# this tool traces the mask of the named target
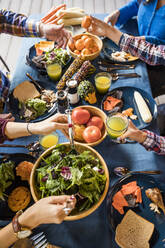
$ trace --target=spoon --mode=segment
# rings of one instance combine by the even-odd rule
[[[114,172],[117,176],[121,177],[124,176],[128,174],[139,174],[137,173],[146,174],[151,174],[155,175],[157,174],[161,174],[161,171],[157,170],[153,170],[137,171],[131,171],[126,167],[116,167],[114,168]]]
[[[38,82],[35,81],[29,73],[26,73],[26,75],[34,84],[38,89],[39,87],[40,94],[43,90],[43,87],[40,86]]]
[[[120,76],[121,77],[134,78],[138,78],[136,77],[140,78],[141,76],[139,74],[135,73],[122,74],[116,73],[111,73],[112,79],[114,81],[118,80]]]
[[[73,134],[73,128],[71,116],[72,110],[69,109],[65,110],[65,112],[67,115],[69,127],[68,133],[69,131],[69,137],[71,149],[72,150],[68,153],[70,154],[77,155],[78,153],[76,149],[75,148]]]

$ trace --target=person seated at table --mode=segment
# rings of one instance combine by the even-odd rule
[[[165,24],[164,20],[165,16],[165,9],[163,6],[165,5],[165,1],[163,0],[131,0],[130,2],[125,5],[121,8],[115,11],[109,15],[105,18],[105,22],[110,23],[119,27],[124,24],[133,17],[137,15],[137,21],[139,36],[143,36],[143,39],[156,45],[163,44],[165,45]]]
[[[129,121],[129,123],[128,130],[122,135],[121,135],[119,139],[122,140],[126,138],[128,138],[139,143],[145,147],[147,151],[153,151],[161,155],[165,155],[165,137],[157,135],[155,133],[148,130],[140,130],[131,122],[133,121]]]
[[[11,11],[3,9],[0,9],[0,33],[5,33],[17,36],[26,37],[43,37],[49,40],[55,41],[56,42],[58,47],[62,47],[65,48],[69,39],[71,36],[70,32],[69,32],[65,29],[63,24],[61,25],[57,25],[57,22],[63,17],[63,13],[58,17],[56,16],[56,12],[61,9],[65,8],[66,6],[67,5],[63,4],[57,7],[53,7],[41,20],[42,21],[38,21],[31,19],[27,19],[29,18],[22,14],[15,13]]]
[[[18,214],[19,212],[16,214],[17,218],[13,218],[13,224],[11,223],[9,224],[5,227],[0,230],[0,248],[7,248],[15,242],[20,238],[20,232],[18,235],[18,229],[16,233],[16,229],[27,228],[29,232],[24,233],[22,237],[29,236],[28,234],[30,234],[30,230],[31,230],[42,224],[52,224],[50,223],[60,224],[68,214],[72,211],[75,206],[76,202],[76,200],[74,196],[64,195],[60,196],[52,196],[41,199],[26,210],[20,215]],[[12,226],[15,225],[15,228]],[[18,219],[18,223],[17,225],[17,221]]]
[[[131,54],[131,55],[136,56],[143,61],[150,65],[165,65],[165,45],[156,45],[146,41],[141,37],[135,37],[121,32],[121,31],[114,27],[102,21],[91,16],[91,23],[87,30],[89,32],[99,36],[103,36],[107,37],[117,44],[120,48],[121,50]]]

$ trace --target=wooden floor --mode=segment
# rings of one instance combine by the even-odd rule
[[[68,7],[77,7],[77,6],[82,8],[85,9],[86,13],[109,13],[120,7],[130,0],[0,0],[0,8],[5,8],[11,10],[18,13],[22,13],[28,16],[32,14],[39,13],[43,13],[48,11],[52,6],[56,6],[63,3],[66,3]],[[4,34],[0,34],[0,54],[4,59],[7,63],[11,71],[13,72],[14,70],[17,59],[18,54],[20,47],[21,42],[21,38],[8,35]],[[2,65],[0,63],[0,69]]]
[[[18,13],[22,13],[28,16],[32,14],[43,13],[47,12],[52,6],[56,6],[63,3],[66,3],[68,7],[78,7],[76,6],[83,8],[88,14],[93,13],[111,13],[111,12],[129,2],[129,0],[0,0],[0,8],[5,8],[11,10]],[[17,60],[18,55],[21,44],[21,40],[22,38],[12,36],[4,34],[0,34],[0,54],[4,59],[12,72],[14,71]],[[163,102],[165,102],[165,94],[163,97],[159,98],[156,99],[159,104]],[[3,71],[4,67],[0,63],[0,67]]]

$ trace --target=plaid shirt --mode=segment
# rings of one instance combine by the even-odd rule
[[[161,155],[165,155],[165,137],[164,137],[157,135],[154,133],[150,131],[146,130],[143,131],[147,133],[147,137],[146,140],[141,144],[149,151],[154,151],[159,154]]]
[[[14,12],[3,9],[0,9],[0,33],[5,33],[18,36],[33,37],[39,37],[39,22],[37,22],[34,20],[28,20],[28,19],[25,15],[14,13]]]
[[[148,64],[153,65],[165,65],[165,45],[155,45],[150,43],[146,41],[140,37],[137,37],[131,36],[127,34],[122,34],[121,39],[120,37],[119,45],[121,49],[122,50],[140,58],[142,60]]]

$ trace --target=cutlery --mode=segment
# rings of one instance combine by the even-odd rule
[[[5,147],[16,148],[14,147],[21,148],[26,148],[30,151],[34,151],[39,149],[40,147],[40,146],[39,142],[34,142],[30,143],[28,145],[24,145],[10,144],[0,144],[0,147]]]
[[[73,128],[71,116],[72,110],[68,109],[66,110],[65,111],[65,112],[67,115],[69,127],[68,133],[69,131],[69,138],[71,147],[71,151],[68,153],[73,154],[77,155],[78,153],[76,149],[75,148],[73,134]]]
[[[106,61],[99,61],[97,62],[99,65],[110,66],[116,66],[128,68],[133,69],[135,68],[135,65],[133,64],[123,64],[113,63],[113,64]]]
[[[26,73],[26,75],[34,84],[38,89],[39,87],[40,94],[44,89],[44,88],[40,86],[40,84],[34,80],[30,74],[28,73]]]
[[[31,237],[30,239],[32,242],[33,247],[36,248],[46,248],[48,244],[48,242],[44,233],[42,232],[39,233]]]
[[[110,67],[106,68],[108,67],[99,66],[99,69],[103,71],[110,72],[114,70],[125,70],[134,69],[131,67],[132,68],[128,67],[118,67],[120,66],[116,67]]]
[[[114,172],[117,176],[121,177],[124,176],[128,174],[140,174],[138,173],[143,174],[153,174],[151,175],[161,174],[161,171],[159,170],[153,170],[137,171],[131,171],[126,167],[116,167],[114,168]]]
[[[139,74],[135,73],[122,74],[116,73],[111,73],[112,79],[114,81],[118,80],[120,76],[121,77],[134,78],[140,78],[141,76]]]

